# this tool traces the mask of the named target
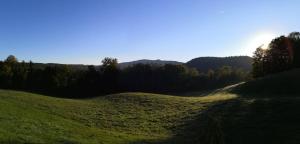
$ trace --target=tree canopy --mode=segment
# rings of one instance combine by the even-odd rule
[[[291,32],[287,37],[285,36],[281,36],[276,38],[272,40],[267,49],[262,49],[261,47],[257,48],[255,52],[254,51],[253,62],[253,70],[252,72],[254,77],[259,77],[274,73],[280,72],[291,69],[291,68],[300,67],[300,33],[298,32]]]

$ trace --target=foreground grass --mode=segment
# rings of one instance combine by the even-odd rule
[[[56,98],[23,92],[0,90],[0,143],[84,143],[125,144],[130,143],[134,144],[141,143],[177,143],[184,144],[188,143],[213,144],[222,144],[226,143],[233,144],[263,144],[267,143],[278,144],[298,144],[300,140],[300,100],[299,93],[300,69],[282,73],[244,83],[227,87],[204,96],[199,97],[195,96],[177,96],[142,93],[124,93],[111,95],[90,99],[70,99]]]
[[[300,93],[299,89],[300,83],[300,69],[293,70],[272,75],[234,86],[227,89],[228,92],[236,94],[238,98],[211,107],[205,114],[200,116],[197,121],[201,125],[196,125],[192,128],[196,129],[193,134],[199,138],[197,142],[201,143],[216,144],[222,144],[226,143],[231,144],[264,144],[268,143],[275,144],[300,144]]]
[[[94,143],[157,143],[173,137],[180,133],[188,122],[193,121],[197,115],[217,103],[234,98],[234,95],[224,94],[216,94],[211,96],[201,97],[183,97],[141,93],[125,93],[90,99],[79,100],[56,98],[23,92],[0,90],[0,143]]]
[[[222,143],[239,144],[264,144],[268,143],[275,144],[299,144],[300,140],[300,123],[299,125],[300,117],[300,99],[295,97],[285,98],[281,98],[278,97],[274,98],[255,98],[237,99],[227,103],[220,108],[220,107],[213,108],[213,109],[210,113],[211,116],[218,120],[218,128],[222,135]]]

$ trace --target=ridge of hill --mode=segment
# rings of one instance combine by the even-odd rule
[[[187,66],[195,68],[199,70],[200,71],[206,72],[211,69],[213,70],[217,70],[217,69],[222,67],[223,66],[229,66],[235,69],[242,69],[246,71],[251,71],[252,65],[252,58],[248,56],[233,56],[229,57],[202,57],[196,58],[191,60],[186,63]]]

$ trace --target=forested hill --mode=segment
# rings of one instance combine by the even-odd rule
[[[211,69],[214,70],[215,70],[223,66],[230,66],[233,68],[240,68],[247,71],[250,71],[252,67],[252,58],[248,56],[233,56],[231,57],[202,57],[196,58],[191,60],[186,63],[187,66],[195,68],[201,71],[205,72]]]
[[[151,60],[145,59],[127,62],[118,63],[118,68],[122,69],[139,64],[146,64],[158,66],[162,66],[166,64],[170,64],[177,65],[184,64],[189,67],[195,68],[203,72],[207,72],[209,69],[216,70],[222,67],[223,66],[230,66],[237,69],[240,68],[246,71],[250,71],[252,66],[252,58],[247,56],[234,56],[230,57],[202,57],[196,58],[191,60],[186,63],[179,62],[177,61],[157,60]],[[45,63],[47,64],[39,63],[35,63],[34,67],[39,69],[43,69],[48,66],[52,67],[57,66],[63,66],[66,64],[50,63]],[[69,68],[73,69],[74,70],[88,70],[88,65],[78,64],[67,64]],[[99,67],[101,65],[100,64],[95,66],[95,67]]]
[[[183,63],[176,61],[158,60],[160,59],[156,60],[153,60],[143,59],[142,60],[138,60],[129,62],[125,62],[121,63],[118,64],[119,68],[123,69],[124,68],[138,64],[148,64],[153,65],[162,66],[166,64],[175,64],[173,65],[183,64]]]

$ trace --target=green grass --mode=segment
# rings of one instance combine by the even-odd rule
[[[156,143],[172,137],[181,132],[182,127],[189,121],[193,120],[195,116],[218,102],[234,98],[234,95],[218,95],[203,97],[183,97],[164,95],[141,93],[124,93],[91,99],[77,100],[57,98],[23,92],[0,90],[0,143],[94,143],[148,143],[152,142]]]
[[[300,94],[298,89],[300,81],[300,70],[295,70],[281,73],[256,80],[224,88],[207,94],[199,93],[189,93],[197,96],[183,95],[185,96],[177,96],[143,93],[123,93],[110,95],[89,99],[69,99],[57,98],[23,92],[4,90],[0,90],[0,143],[80,143],[93,144],[91,143],[118,144],[157,143],[178,143],[183,144],[187,143],[214,144],[263,144],[267,143],[278,144],[298,144],[300,141]]]
[[[268,143],[275,144],[299,144],[300,140],[300,98],[253,98],[251,99],[239,99],[229,102],[221,107],[217,107],[210,113],[211,117],[218,119],[218,127],[222,134],[222,139],[223,143],[238,144],[264,144]]]
[[[202,122],[202,125],[193,126],[197,129],[197,134],[199,138],[198,142],[214,144],[216,143],[241,144],[264,144],[268,143],[275,144],[300,144],[300,93],[299,89],[300,85],[300,69],[296,69],[294,70],[280,73],[237,85],[226,90],[229,92],[236,94],[238,98],[211,107],[207,113],[199,118],[197,122]]]

